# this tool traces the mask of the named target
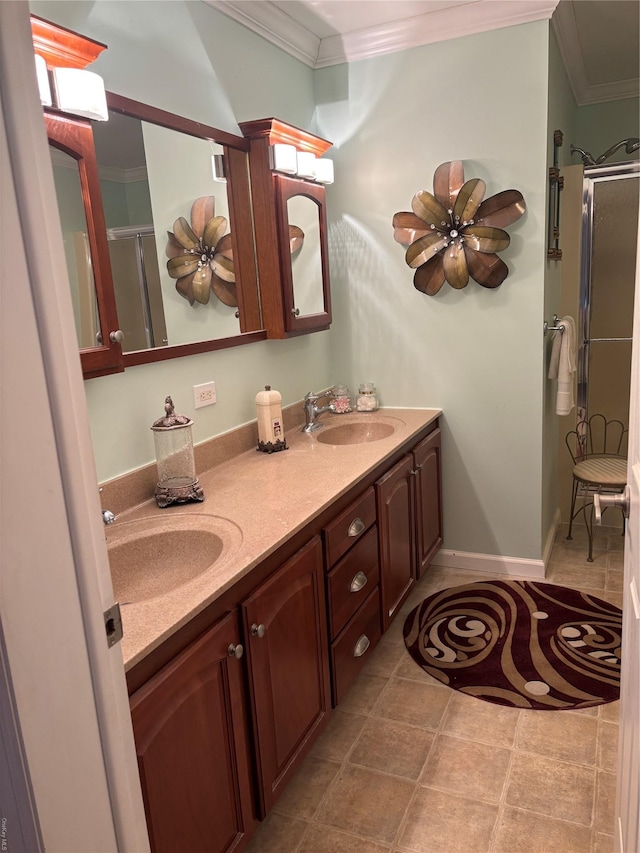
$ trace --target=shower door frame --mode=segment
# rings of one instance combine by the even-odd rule
[[[640,160],[615,165],[592,167],[585,167],[584,171],[582,205],[582,228],[579,303],[578,342],[578,361],[576,420],[579,423],[588,419],[589,363],[591,341],[606,342],[630,342],[632,337],[616,338],[590,338],[592,282],[593,221],[594,207],[594,189],[596,184],[605,181],[625,180],[632,179],[640,180]]]

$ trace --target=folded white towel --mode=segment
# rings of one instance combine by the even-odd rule
[[[558,379],[556,406],[556,414],[561,415],[569,415],[575,404],[574,397],[574,380],[573,375],[576,370],[576,338],[575,323],[572,317],[567,315],[558,322],[565,328],[563,332],[555,332],[548,375],[550,379]]]

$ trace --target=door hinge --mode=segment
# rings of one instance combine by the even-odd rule
[[[112,606],[105,611],[103,615],[108,647],[111,647],[120,641],[123,636],[123,628],[119,603],[115,602]]]

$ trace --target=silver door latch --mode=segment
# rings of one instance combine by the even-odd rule
[[[123,628],[119,603],[115,602],[111,607],[106,610],[103,614],[108,647],[111,647],[120,641],[123,636]]]

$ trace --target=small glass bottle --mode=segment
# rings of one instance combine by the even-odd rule
[[[352,410],[351,398],[349,388],[343,384],[336,384],[332,390],[333,399],[332,400],[332,405],[334,412],[339,414],[351,412]]]
[[[376,394],[376,388],[373,382],[367,382],[360,385],[356,404],[357,411],[362,412],[370,412],[378,410],[378,402]]]

